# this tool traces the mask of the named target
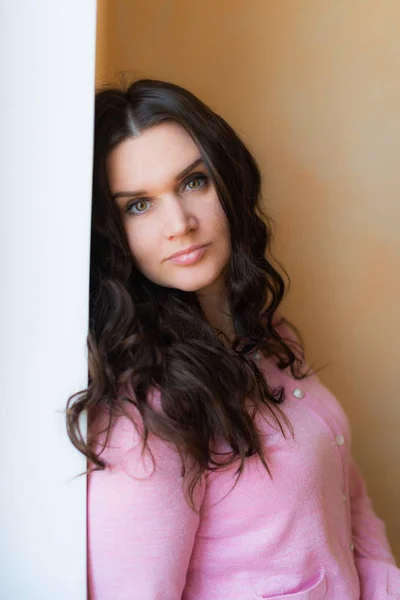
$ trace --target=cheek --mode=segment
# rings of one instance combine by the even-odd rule
[[[128,244],[134,262],[141,271],[148,271],[154,261],[154,251],[158,246],[153,238],[154,236],[154,228],[148,228],[142,224],[139,228],[136,223],[128,222],[125,228]]]

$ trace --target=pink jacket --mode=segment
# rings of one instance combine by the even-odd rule
[[[139,438],[128,420],[122,418],[114,425],[112,436],[103,456],[113,467],[88,476],[88,569],[91,600],[358,600],[400,600],[400,570],[396,566],[386,535],[384,524],[375,514],[362,477],[351,456],[351,434],[348,419],[340,404],[315,376],[297,382],[289,373],[280,371],[271,360],[260,357],[258,363],[272,385],[285,387],[286,398],[282,406],[294,429],[295,439],[288,432],[285,440],[271,418],[269,426],[262,418],[257,422],[265,437],[267,461],[273,476],[272,480],[257,457],[248,458],[245,471],[232,491],[236,466],[217,472],[206,473],[196,498],[199,516],[188,507],[182,490],[179,456],[172,446],[152,436],[149,441],[156,461],[155,471],[147,454],[141,457]]]

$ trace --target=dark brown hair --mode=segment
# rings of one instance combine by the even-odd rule
[[[150,431],[174,444],[182,457],[182,474],[190,473],[189,500],[192,504],[194,487],[205,471],[238,462],[237,476],[241,475],[246,457],[258,454],[269,473],[269,469],[254,418],[257,411],[266,407],[285,434],[276,411],[291,429],[289,421],[278,405],[284,401],[284,389],[270,389],[264,376],[248,354],[258,349],[275,360],[280,369],[289,368],[296,380],[309,375],[301,372],[303,364],[302,344],[298,344],[298,352],[278,333],[276,325],[277,311],[284,295],[285,286],[283,278],[266,257],[272,238],[271,221],[261,211],[261,175],[254,158],[233,129],[220,117],[190,92],[174,84],[145,79],[134,82],[126,89],[103,89],[96,93],[95,112],[89,332],[88,336],[89,370],[88,388],[69,397],[67,408],[67,429],[72,443],[100,470],[107,466],[94,449],[90,429],[90,424],[100,409],[108,415],[107,439],[115,416],[129,414],[126,408],[133,405],[140,415],[144,446]],[[195,293],[157,286],[135,268],[115,202],[111,200],[106,174],[106,157],[116,145],[168,119],[182,125],[195,142],[210,173],[229,224],[231,240],[231,256],[226,279],[227,297],[236,337],[231,347],[226,347],[205,318]],[[224,439],[232,450],[220,463],[211,452],[213,442]],[[162,411],[156,411],[149,401],[149,394],[155,390],[160,392]],[[84,412],[89,418],[89,433],[86,441],[79,425],[80,417]],[[185,458],[190,458],[194,468],[189,470]],[[248,411],[244,400],[251,401],[252,411]]]

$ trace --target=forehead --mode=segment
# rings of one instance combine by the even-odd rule
[[[199,150],[188,132],[179,124],[171,122],[166,122],[154,126],[145,131],[137,137],[126,139],[111,151],[107,159],[107,173],[110,187],[112,192],[127,189],[141,189],[146,190],[151,188],[165,185],[171,182],[179,172],[200,156]]]

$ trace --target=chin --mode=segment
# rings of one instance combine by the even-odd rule
[[[178,289],[182,291],[189,292],[197,292],[203,288],[204,287],[203,282],[199,282],[198,280],[194,279],[192,280],[194,281],[177,281],[170,284],[167,287]]]
[[[192,284],[192,285],[188,283],[189,284],[184,284],[173,286],[180,290],[186,292],[192,292],[196,293],[203,289],[203,286],[201,285]]]
[[[221,278],[221,273],[217,272],[207,277],[201,277],[197,276],[189,277],[182,278],[172,286],[183,291],[190,292],[198,292],[217,287],[218,283]]]

